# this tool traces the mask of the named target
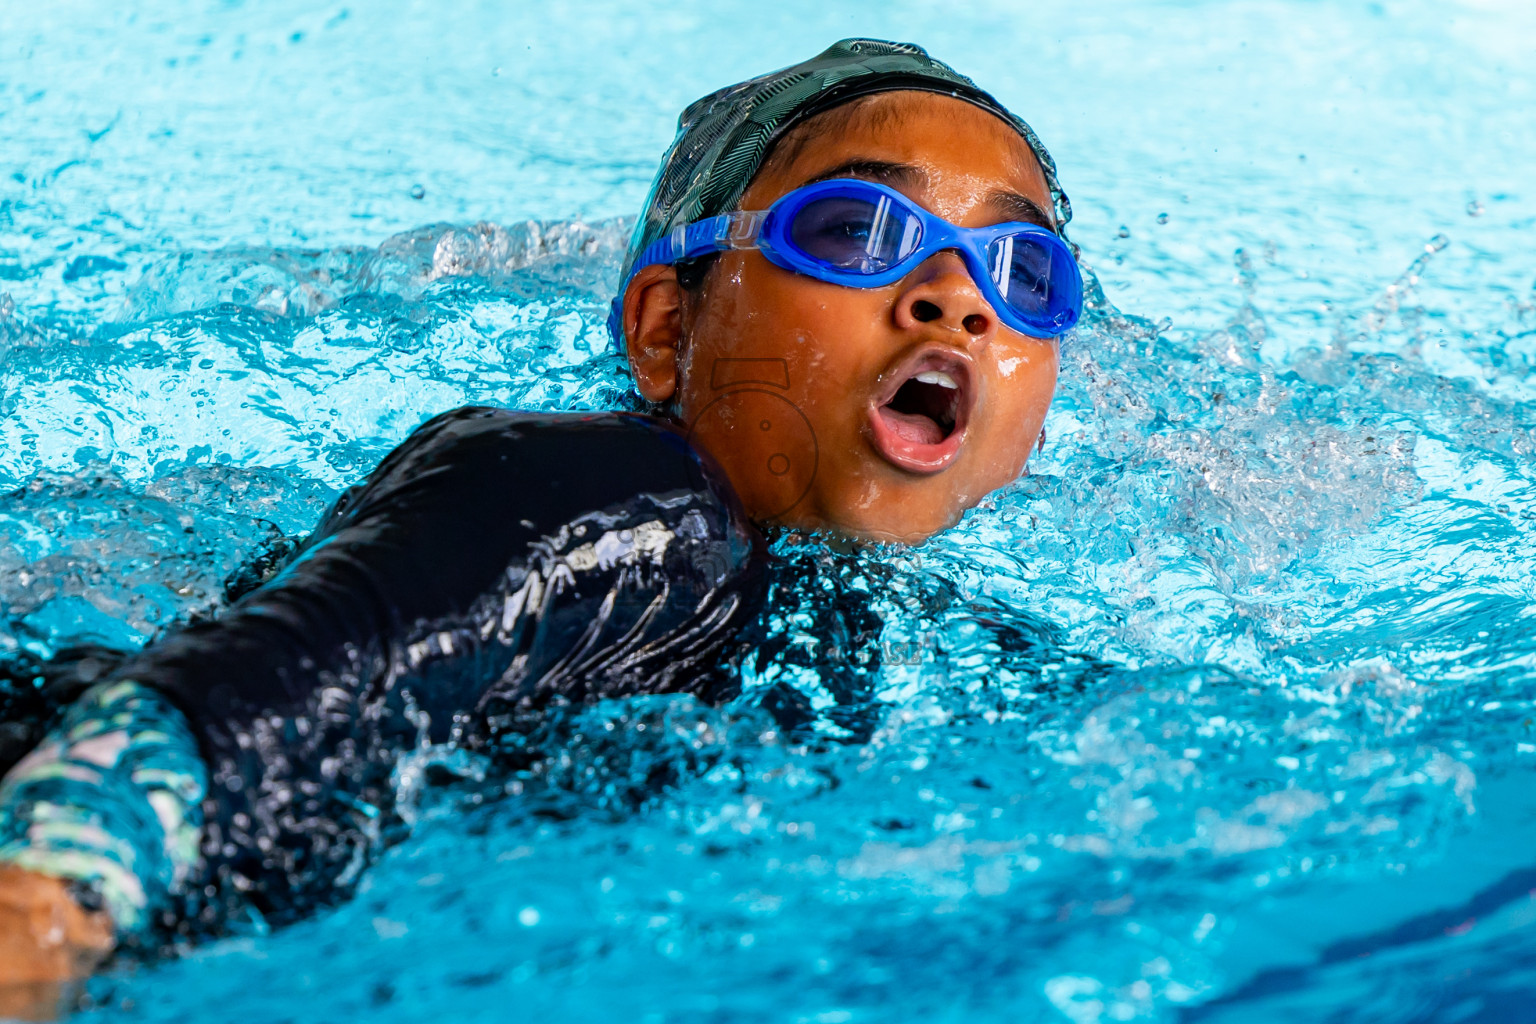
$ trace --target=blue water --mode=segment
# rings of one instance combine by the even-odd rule
[[[885,618],[884,714],[868,742],[797,747],[759,713],[668,698],[601,706],[562,726],[550,760],[507,794],[485,782],[422,790],[419,762],[401,775],[418,829],[376,868],[355,901],[292,929],[239,936],[97,982],[90,1017],[122,1021],[536,1019],[751,1022],[1517,1020],[1536,994],[1536,741],[1536,134],[1536,13],[1521,0],[1354,3],[820,3],[360,4],[165,0],[154,7],[82,1],[0,5],[0,650],[44,655],[68,642],[139,643],[178,618],[219,608],[224,574],[276,535],[304,533],[331,498],[428,415],[468,401],[568,410],[618,404],[624,385],[600,328],[627,229],[682,105],[710,88],[801,59],[846,34],[913,39],[962,67],[1032,122],[1055,154],[1077,213],[1072,229],[1105,299],[1065,349],[1062,388],[1032,473],[924,548],[813,565],[868,578]],[[824,680],[803,672],[796,684],[825,704]]]

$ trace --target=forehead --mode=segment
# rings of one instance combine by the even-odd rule
[[[839,165],[860,160],[909,165],[923,171],[927,180],[926,197],[932,210],[939,214],[962,213],[986,192],[1002,189],[1026,195],[1046,210],[1052,209],[1051,195],[1039,162],[1022,137],[1006,122],[971,103],[949,96],[917,91],[896,91],[865,97],[810,118],[780,140],[743,196],[742,208],[762,208],[785,193]]]

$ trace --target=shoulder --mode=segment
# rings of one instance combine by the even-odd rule
[[[467,406],[437,415],[420,426],[396,448],[370,477],[370,483],[386,480],[473,473],[495,477],[512,475],[525,482],[542,479],[558,485],[574,480],[587,480],[606,489],[653,490],[679,488],[695,489],[716,484],[715,474],[678,426],[656,417],[626,412],[539,413],[484,406]]]
[[[469,405],[429,419],[393,450],[365,481],[343,494],[310,542],[350,525],[382,518],[398,525],[425,517],[435,525],[520,522],[539,524],[567,522],[584,513],[624,504],[646,495],[662,502],[684,500],[697,507],[713,506],[724,520],[746,521],[725,476],[692,446],[681,428],[659,418],[623,412],[535,413]]]

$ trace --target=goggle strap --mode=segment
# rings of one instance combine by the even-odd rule
[[[738,211],[699,221],[685,227],[681,225],[673,231],[671,262],[699,257],[714,252],[751,249],[756,248],[759,230],[766,213],[755,211]]]
[[[674,227],[670,233],[647,246],[634,263],[635,270],[651,265],[660,264],[669,265],[718,251],[755,249],[758,235],[767,211],[739,211]]]
[[[608,321],[609,331],[622,351],[623,345],[621,314],[624,291],[636,272],[645,267],[658,264],[671,265],[683,260],[721,251],[755,249],[762,224],[768,211],[739,211],[687,224],[678,224],[671,232],[647,246],[636,259],[616,298],[611,305]]]
[[[763,224],[769,211],[738,211],[721,218],[727,222],[723,236],[717,237],[717,248],[722,251],[727,250],[747,250],[756,248]]]

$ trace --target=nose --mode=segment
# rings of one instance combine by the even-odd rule
[[[893,312],[897,326],[906,331],[937,327],[959,336],[955,339],[968,347],[978,347],[990,341],[997,329],[996,316],[981,294],[959,254],[951,250],[933,255],[901,282],[901,290]]]

